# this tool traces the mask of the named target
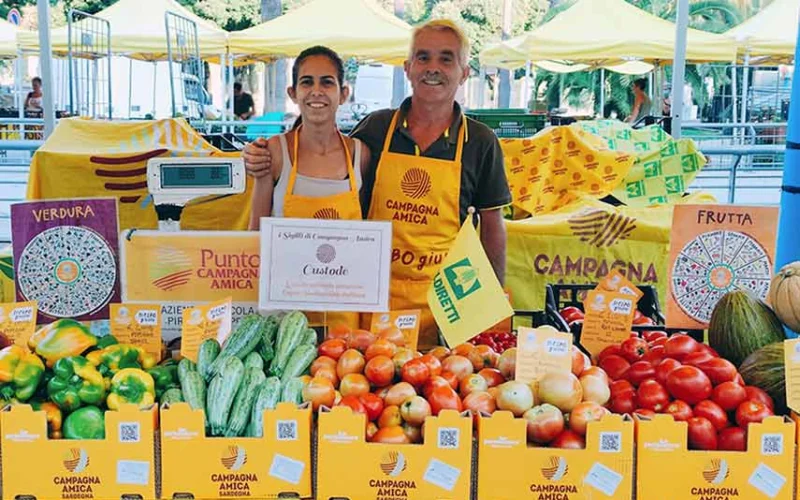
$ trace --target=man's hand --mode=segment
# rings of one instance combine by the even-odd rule
[[[506,231],[505,224],[502,213],[502,209],[480,210],[480,238],[485,251],[501,285],[504,284],[506,260]]]
[[[268,149],[268,141],[264,138],[257,138],[256,140],[246,145],[243,150],[242,155],[247,173],[256,178],[264,177],[270,175],[271,171],[271,155]]]

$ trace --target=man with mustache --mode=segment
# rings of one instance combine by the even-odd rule
[[[397,110],[386,109],[374,112],[359,123],[351,135],[361,140],[371,151],[371,164],[365,172],[361,192],[361,204],[366,218],[393,221],[393,244],[390,294],[392,310],[422,309],[418,348],[423,351],[438,344],[437,327],[427,304],[427,292],[471,207],[480,214],[480,239],[500,281],[504,282],[506,237],[502,208],[511,202],[500,145],[494,133],[483,124],[466,118],[455,98],[458,89],[469,77],[469,41],[462,31],[451,21],[436,20],[414,29],[410,54],[403,67],[414,91]],[[244,158],[249,171],[256,176],[269,167],[269,162],[256,143],[245,147]]]

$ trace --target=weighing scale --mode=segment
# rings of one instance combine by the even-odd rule
[[[153,199],[158,218],[159,230],[166,231],[179,231],[182,210],[191,200],[211,196],[215,199],[245,192],[246,176],[243,159],[239,158],[194,157],[180,158],[154,158],[147,161],[147,184],[148,190]]]

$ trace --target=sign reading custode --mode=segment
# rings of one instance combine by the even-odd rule
[[[380,312],[389,310],[389,284],[392,235],[390,222],[317,220],[313,219],[263,218],[261,222],[261,269],[259,291],[259,310],[280,310]]]

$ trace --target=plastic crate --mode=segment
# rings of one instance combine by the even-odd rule
[[[520,138],[531,137],[547,126],[547,117],[543,114],[529,114],[525,109],[478,109],[465,112],[468,117],[484,124],[494,131],[498,138]]]
[[[583,302],[587,293],[595,289],[598,284],[578,285],[558,284],[556,285],[546,285],[546,294],[545,317],[550,325],[562,331],[571,331],[576,341],[580,342],[580,335],[582,327],[581,323],[573,324],[571,329],[557,311],[569,306],[576,307],[583,311]],[[680,332],[685,332],[696,340],[702,342],[704,338],[704,331],[668,328],[665,327],[665,318],[661,310],[657,290],[651,286],[637,286],[643,294],[637,305],[639,312],[654,321],[656,325],[633,325],[631,330],[640,334],[647,331],[665,331],[669,335]]]

